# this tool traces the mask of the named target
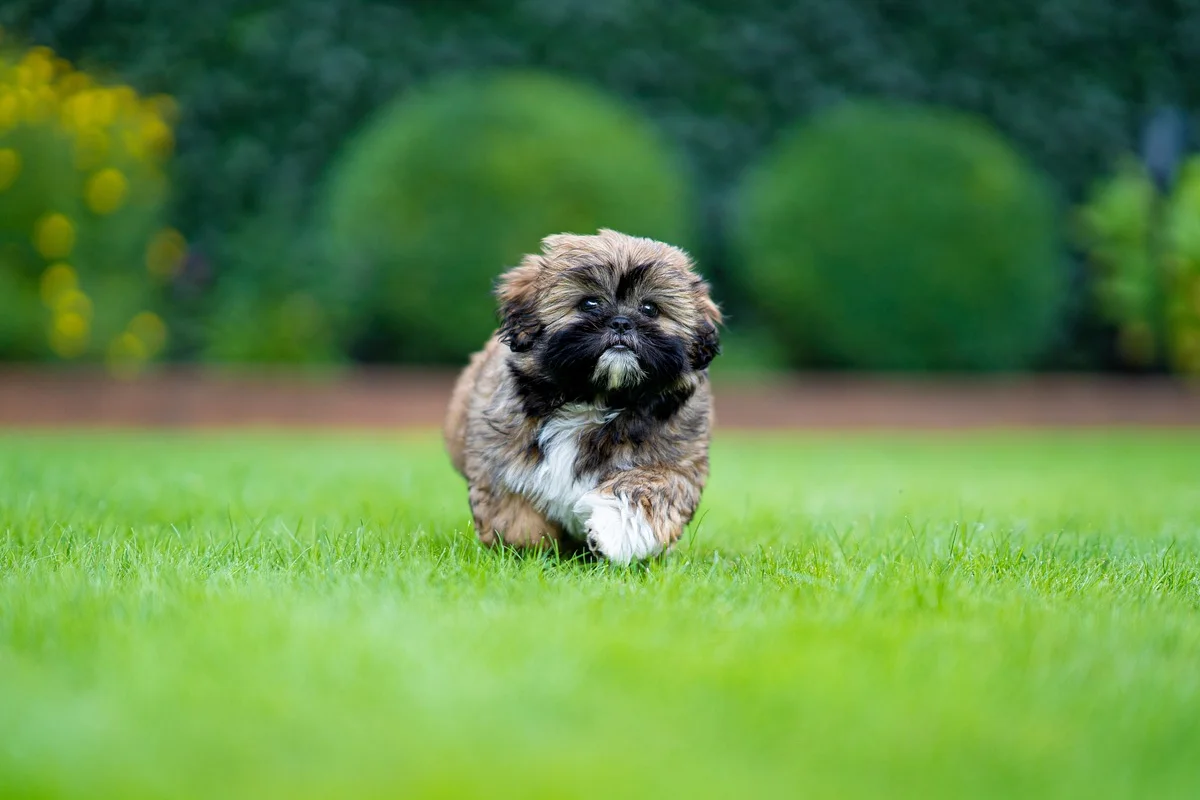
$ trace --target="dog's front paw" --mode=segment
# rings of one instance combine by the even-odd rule
[[[574,510],[584,521],[587,545],[592,552],[614,563],[624,565],[649,558],[661,552],[662,546],[643,510],[626,498],[598,492],[590,492],[578,501]]]

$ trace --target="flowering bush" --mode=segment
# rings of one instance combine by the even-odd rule
[[[325,209],[335,268],[358,276],[361,317],[370,327],[361,338],[381,342],[374,355],[405,360],[459,362],[484,341],[496,323],[491,287],[497,275],[528,252],[536,252],[541,237],[554,232],[592,233],[604,226],[685,246],[691,245],[691,187],[675,155],[645,118],[588,86],[539,73],[511,72],[486,75],[458,75],[408,94],[382,110],[349,147],[332,172]]]
[[[1095,294],[1101,315],[1117,328],[1120,356],[1133,367],[1166,367],[1181,374],[1200,375],[1200,157],[1194,157],[1184,166],[1173,192],[1160,198],[1144,169],[1131,161],[1121,165],[1114,176],[1096,189],[1078,216],[1080,238],[1095,270]]]
[[[0,50],[0,359],[34,359],[52,355],[63,360],[105,360],[116,368],[136,367],[163,352],[167,334],[164,322],[152,309],[156,287],[168,280],[181,262],[185,247],[181,234],[162,225],[167,186],[164,170],[173,148],[173,102],[167,97],[141,98],[130,86],[105,86],[45,48],[17,49]]]

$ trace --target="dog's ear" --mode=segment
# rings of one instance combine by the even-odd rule
[[[710,297],[708,285],[701,280],[695,288],[699,295],[698,306],[701,318],[692,343],[690,358],[693,369],[698,371],[706,368],[721,351],[718,327],[723,320],[720,310]]]
[[[518,267],[513,268],[500,277],[496,289],[496,296],[499,304],[500,324],[499,337],[513,352],[527,352],[542,333],[542,326],[536,313],[537,279],[542,267],[541,257],[535,256],[526,256]]]

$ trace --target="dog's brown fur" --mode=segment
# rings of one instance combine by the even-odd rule
[[[722,316],[685,252],[662,243],[602,229],[597,235],[554,235],[543,240],[542,253],[529,255],[501,278],[497,292],[502,318],[501,328],[472,359],[456,383],[445,424],[446,445],[455,468],[467,479],[476,533],[484,543],[572,550],[583,540],[599,555],[624,563],[670,549],[692,518],[709,475],[708,446],[713,414],[706,366],[719,350],[717,331]],[[614,389],[603,380],[587,385],[563,379],[548,364],[569,359],[553,351],[559,342],[575,343],[581,352],[591,344],[587,337],[609,335],[610,322],[587,319],[579,304],[586,295],[594,295],[618,316],[646,309],[646,316],[636,316],[638,342],[655,341],[665,355],[659,361],[680,367],[660,368],[652,382]],[[635,349],[641,362],[654,363],[655,351]],[[654,317],[646,304],[651,299],[659,311]]]

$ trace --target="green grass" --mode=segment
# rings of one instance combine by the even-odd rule
[[[627,570],[483,551],[467,531],[465,492],[432,436],[0,434],[0,797],[598,797],[1113,796],[1200,797],[1200,433],[1176,433],[718,437],[704,513],[666,562]]]

